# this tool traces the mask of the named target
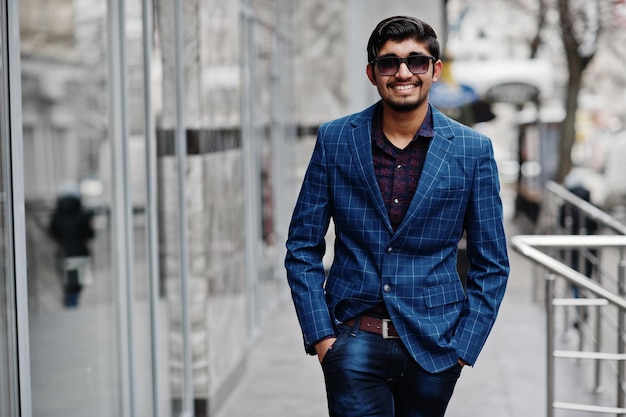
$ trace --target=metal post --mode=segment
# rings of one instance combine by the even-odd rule
[[[623,408],[625,404],[625,395],[622,387],[625,373],[625,364],[624,360],[619,360],[617,364],[617,407]],[[621,332],[626,322],[625,317],[625,313],[623,309],[619,308],[618,311],[618,331],[617,344],[618,342],[617,350],[620,355],[626,352],[624,339]],[[626,260],[623,259],[623,252],[618,267],[618,294],[623,297],[626,293],[625,287],[624,287],[626,276]]]
[[[599,307],[595,307],[595,332],[594,351],[598,352],[602,352],[602,315]],[[600,359],[594,359],[594,392],[599,392],[601,388],[602,370],[602,363]],[[600,286],[602,283],[602,270],[595,265],[596,273],[596,281]],[[597,258],[598,262],[597,265],[602,265],[602,252],[599,250]]]
[[[573,229],[573,215],[572,211],[573,209],[572,205],[567,202],[561,202],[564,206],[563,215],[564,213],[564,219],[563,221],[565,234],[574,234]],[[563,317],[563,328],[564,336],[566,337],[569,330],[570,322],[570,310],[576,307],[565,307]],[[573,255],[574,248],[565,249],[564,263],[569,266],[574,268],[573,263],[574,256]],[[573,297],[574,285],[565,282],[565,297]],[[581,336],[579,333],[579,340],[581,340]],[[575,311],[574,318],[576,315]]]
[[[247,336],[251,337],[257,330],[260,310],[256,287],[257,288],[261,242],[259,213],[261,212],[260,204],[261,198],[260,192],[261,186],[259,182],[260,177],[259,156],[262,138],[256,125],[259,119],[256,113],[257,101],[259,97],[258,90],[258,76],[255,71],[256,51],[254,42],[255,18],[253,6],[249,0],[241,0],[241,22],[242,26],[241,39],[242,78],[241,115],[243,172],[244,178],[244,194],[245,202],[244,209],[245,251],[244,255],[245,285]]]
[[[22,129],[22,109],[19,2],[9,1],[0,5],[0,24],[6,24],[2,37],[2,55],[1,64],[7,66],[3,68],[3,93],[8,93],[6,97],[1,98],[4,102],[7,126],[1,126],[5,148],[2,153],[2,173],[4,182],[7,208],[4,219],[7,228],[6,233],[11,240],[6,249],[7,258],[5,268],[13,273],[13,292],[15,303],[8,313],[15,323],[15,329],[10,336],[12,342],[16,342],[16,351],[12,351],[12,358],[17,360],[17,381],[18,387],[10,387],[19,397],[19,411],[21,417],[32,417],[32,404],[29,329],[27,272],[25,203],[24,188],[23,144]]]
[[[576,319],[578,324],[577,328],[578,332],[578,350],[583,352],[585,341],[585,332],[583,331],[584,317],[589,307],[580,305],[576,309]],[[576,249],[572,249],[577,251],[577,265],[572,266],[577,270],[586,276],[586,266],[587,258],[589,255],[589,251],[582,247]],[[578,230],[574,231],[579,235],[587,235],[587,229],[585,225],[587,219],[585,213],[579,210],[575,213],[578,223]],[[578,297],[583,297],[582,289],[578,287],[576,293]]]
[[[289,116],[286,110],[286,89],[282,87],[286,79],[281,77],[281,71],[289,58],[285,56],[287,49],[286,44],[292,34],[285,29],[285,18],[281,11],[284,6],[279,3],[276,14],[278,24],[273,34],[274,50],[277,58],[273,60],[271,70],[272,94],[275,98],[272,102],[271,150],[271,168],[272,202],[274,220],[273,225],[273,231],[275,242],[284,242],[287,234],[285,224],[286,215],[284,210],[285,192],[284,182],[285,176],[283,169],[285,157],[285,130],[286,120]],[[276,279],[277,272],[282,270],[282,256],[275,256],[273,262],[275,271],[272,280]]]
[[[555,333],[555,327],[554,306],[553,302],[554,298],[555,278],[553,274],[547,274],[545,280],[545,297],[546,317],[547,321],[546,325],[547,339],[546,347],[547,383],[547,392],[546,417],[554,417],[554,408],[553,410],[554,398],[555,380],[554,363]]]
[[[117,315],[120,357],[119,364],[120,380],[121,416],[136,416],[136,403],[135,366],[132,357],[134,350],[133,311],[134,282],[132,205],[130,201],[128,139],[129,141],[127,80],[126,76],[125,21],[125,0],[110,0],[109,5],[110,67],[110,83],[111,111],[110,119],[111,143],[111,159],[113,202],[112,207],[115,242],[114,257],[117,291]]]
[[[144,126],[146,166],[146,181],[147,199],[146,204],[147,226],[147,240],[149,281],[151,356],[153,417],[161,417],[159,395],[160,377],[159,366],[159,338],[158,326],[160,321],[158,313],[159,291],[159,283],[158,222],[156,145],[152,103],[152,89],[151,85],[152,77],[152,40],[153,22],[152,17],[153,9],[151,0],[142,0],[142,36],[144,83]]]
[[[178,200],[179,258],[180,278],[182,345],[182,378],[183,382],[182,415],[187,416],[193,416],[193,387],[190,312],[188,249],[187,203],[186,174],[187,142],[184,112],[184,90],[185,86],[184,77],[184,63],[183,54],[184,50],[183,33],[183,7],[182,0],[175,0],[174,5],[175,51],[176,120],[176,132],[175,136],[178,184]]]

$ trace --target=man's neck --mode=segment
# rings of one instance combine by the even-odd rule
[[[398,112],[383,104],[382,119],[382,125],[383,131],[387,139],[395,146],[400,149],[404,149],[411,141],[421,126],[427,113],[428,107],[424,106],[409,112]]]

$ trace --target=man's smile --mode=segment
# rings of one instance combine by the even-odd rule
[[[405,83],[401,84],[397,83],[390,83],[388,86],[389,90],[396,92],[400,94],[405,94],[412,93],[418,89],[421,85],[421,83],[411,83],[407,84]]]

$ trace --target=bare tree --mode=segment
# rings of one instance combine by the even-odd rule
[[[567,115],[560,127],[560,138],[558,154],[558,165],[554,180],[562,182],[572,167],[572,149],[575,143],[576,133],[576,115],[579,111],[579,96],[581,91],[586,91],[592,94],[600,93],[608,100],[606,87],[609,82],[615,88],[610,88],[608,94],[619,96],[612,101],[622,102],[622,96],[617,92],[626,85],[626,77],[622,68],[626,60],[626,30],[626,20],[617,8],[623,3],[614,0],[507,0],[507,6],[525,18],[532,16],[534,21],[533,30],[514,33],[515,38],[528,45],[528,57],[532,59],[548,53],[554,60],[557,79],[563,73],[563,105]],[[601,54],[615,64],[602,70],[602,79],[592,83],[586,82],[587,72],[595,56]],[[470,0],[456,0],[461,6],[470,7]]]
[[[567,61],[568,75],[565,94],[565,107],[566,115],[561,127],[559,161],[556,181],[562,182],[572,166],[571,153],[576,135],[575,121],[578,108],[578,96],[581,88],[584,72],[592,60],[597,50],[600,27],[600,13],[598,0],[558,0],[557,5],[565,56]]]
[[[536,31],[534,36],[530,44],[530,59],[536,58],[539,48],[542,42],[541,36],[544,28],[546,24],[547,6],[546,0],[538,0],[537,18]]]

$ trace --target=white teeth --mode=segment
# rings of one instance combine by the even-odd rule
[[[394,88],[400,90],[404,90],[411,89],[415,87],[414,85],[399,85],[394,87]]]

